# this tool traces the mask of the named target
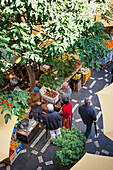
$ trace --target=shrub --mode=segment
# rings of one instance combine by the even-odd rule
[[[53,144],[58,146],[61,149],[58,151],[56,151],[56,159],[57,163],[65,167],[69,167],[74,165],[75,164],[82,158],[85,153],[85,141],[86,139],[81,132],[82,131],[80,131],[74,126],[73,126],[71,131],[70,131],[64,127],[61,128],[61,136],[56,136],[58,137],[52,140]]]

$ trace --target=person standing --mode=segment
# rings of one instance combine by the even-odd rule
[[[63,100],[65,98],[69,98],[69,101],[72,93],[72,91],[70,87],[67,82],[64,82],[59,90],[60,96],[61,106],[63,106],[64,105]]]
[[[40,91],[38,87],[34,87],[34,88],[30,95],[29,94],[30,98],[28,98],[28,103],[31,107],[31,110],[36,121],[41,122],[42,122],[41,117],[42,119],[42,106],[41,106],[43,98],[42,97]]]
[[[72,124],[72,105],[70,101],[69,102],[69,98],[66,98],[63,100],[64,104],[62,108],[62,115],[63,119],[62,120],[62,126],[63,126],[69,129],[70,130],[71,130]]]
[[[89,135],[91,133],[92,125],[93,122],[96,122],[96,116],[95,112],[93,108],[93,106],[91,106],[91,100],[88,98],[85,99],[85,104],[81,105],[78,110],[83,122],[86,126],[86,131],[84,135],[87,139]]]
[[[59,113],[55,111],[54,110],[53,104],[49,104],[47,105],[48,111],[49,112],[45,114],[43,120],[43,124],[46,125],[46,129],[50,131],[51,139],[55,138],[57,136],[55,135],[60,135],[61,134],[60,129],[60,125],[61,117]]]

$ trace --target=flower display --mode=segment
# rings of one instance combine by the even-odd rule
[[[113,46],[113,40],[109,40],[111,41],[105,41],[107,44],[105,46],[110,48],[111,50]]]

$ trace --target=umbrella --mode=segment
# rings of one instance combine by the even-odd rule
[[[97,137],[97,133],[96,122],[94,122],[95,133]]]
[[[113,140],[113,83],[107,87],[96,93],[98,96],[100,102],[103,118],[103,130],[104,134],[112,140]]]
[[[113,170],[113,157],[112,157],[97,155],[86,153],[71,169],[69,170]]]
[[[9,153],[10,143],[11,138],[14,126],[16,122],[17,117],[13,115],[12,114],[10,121],[9,119],[7,124],[5,124],[4,115],[7,113],[11,114],[10,113],[10,112],[6,110],[2,115],[1,112],[1,107],[0,109],[0,137],[1,135],[0,140],[0,162],[6,158],[9,157]]]

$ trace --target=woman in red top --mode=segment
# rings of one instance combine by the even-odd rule
[[[64,106],[62,108],[62,115],[63,117],[62,122],[62,126],[63,126],[69,129],[70,130],[71,130],[72,124],[72,105],[68,98],[67,98],[63,100],[64,104]]]

